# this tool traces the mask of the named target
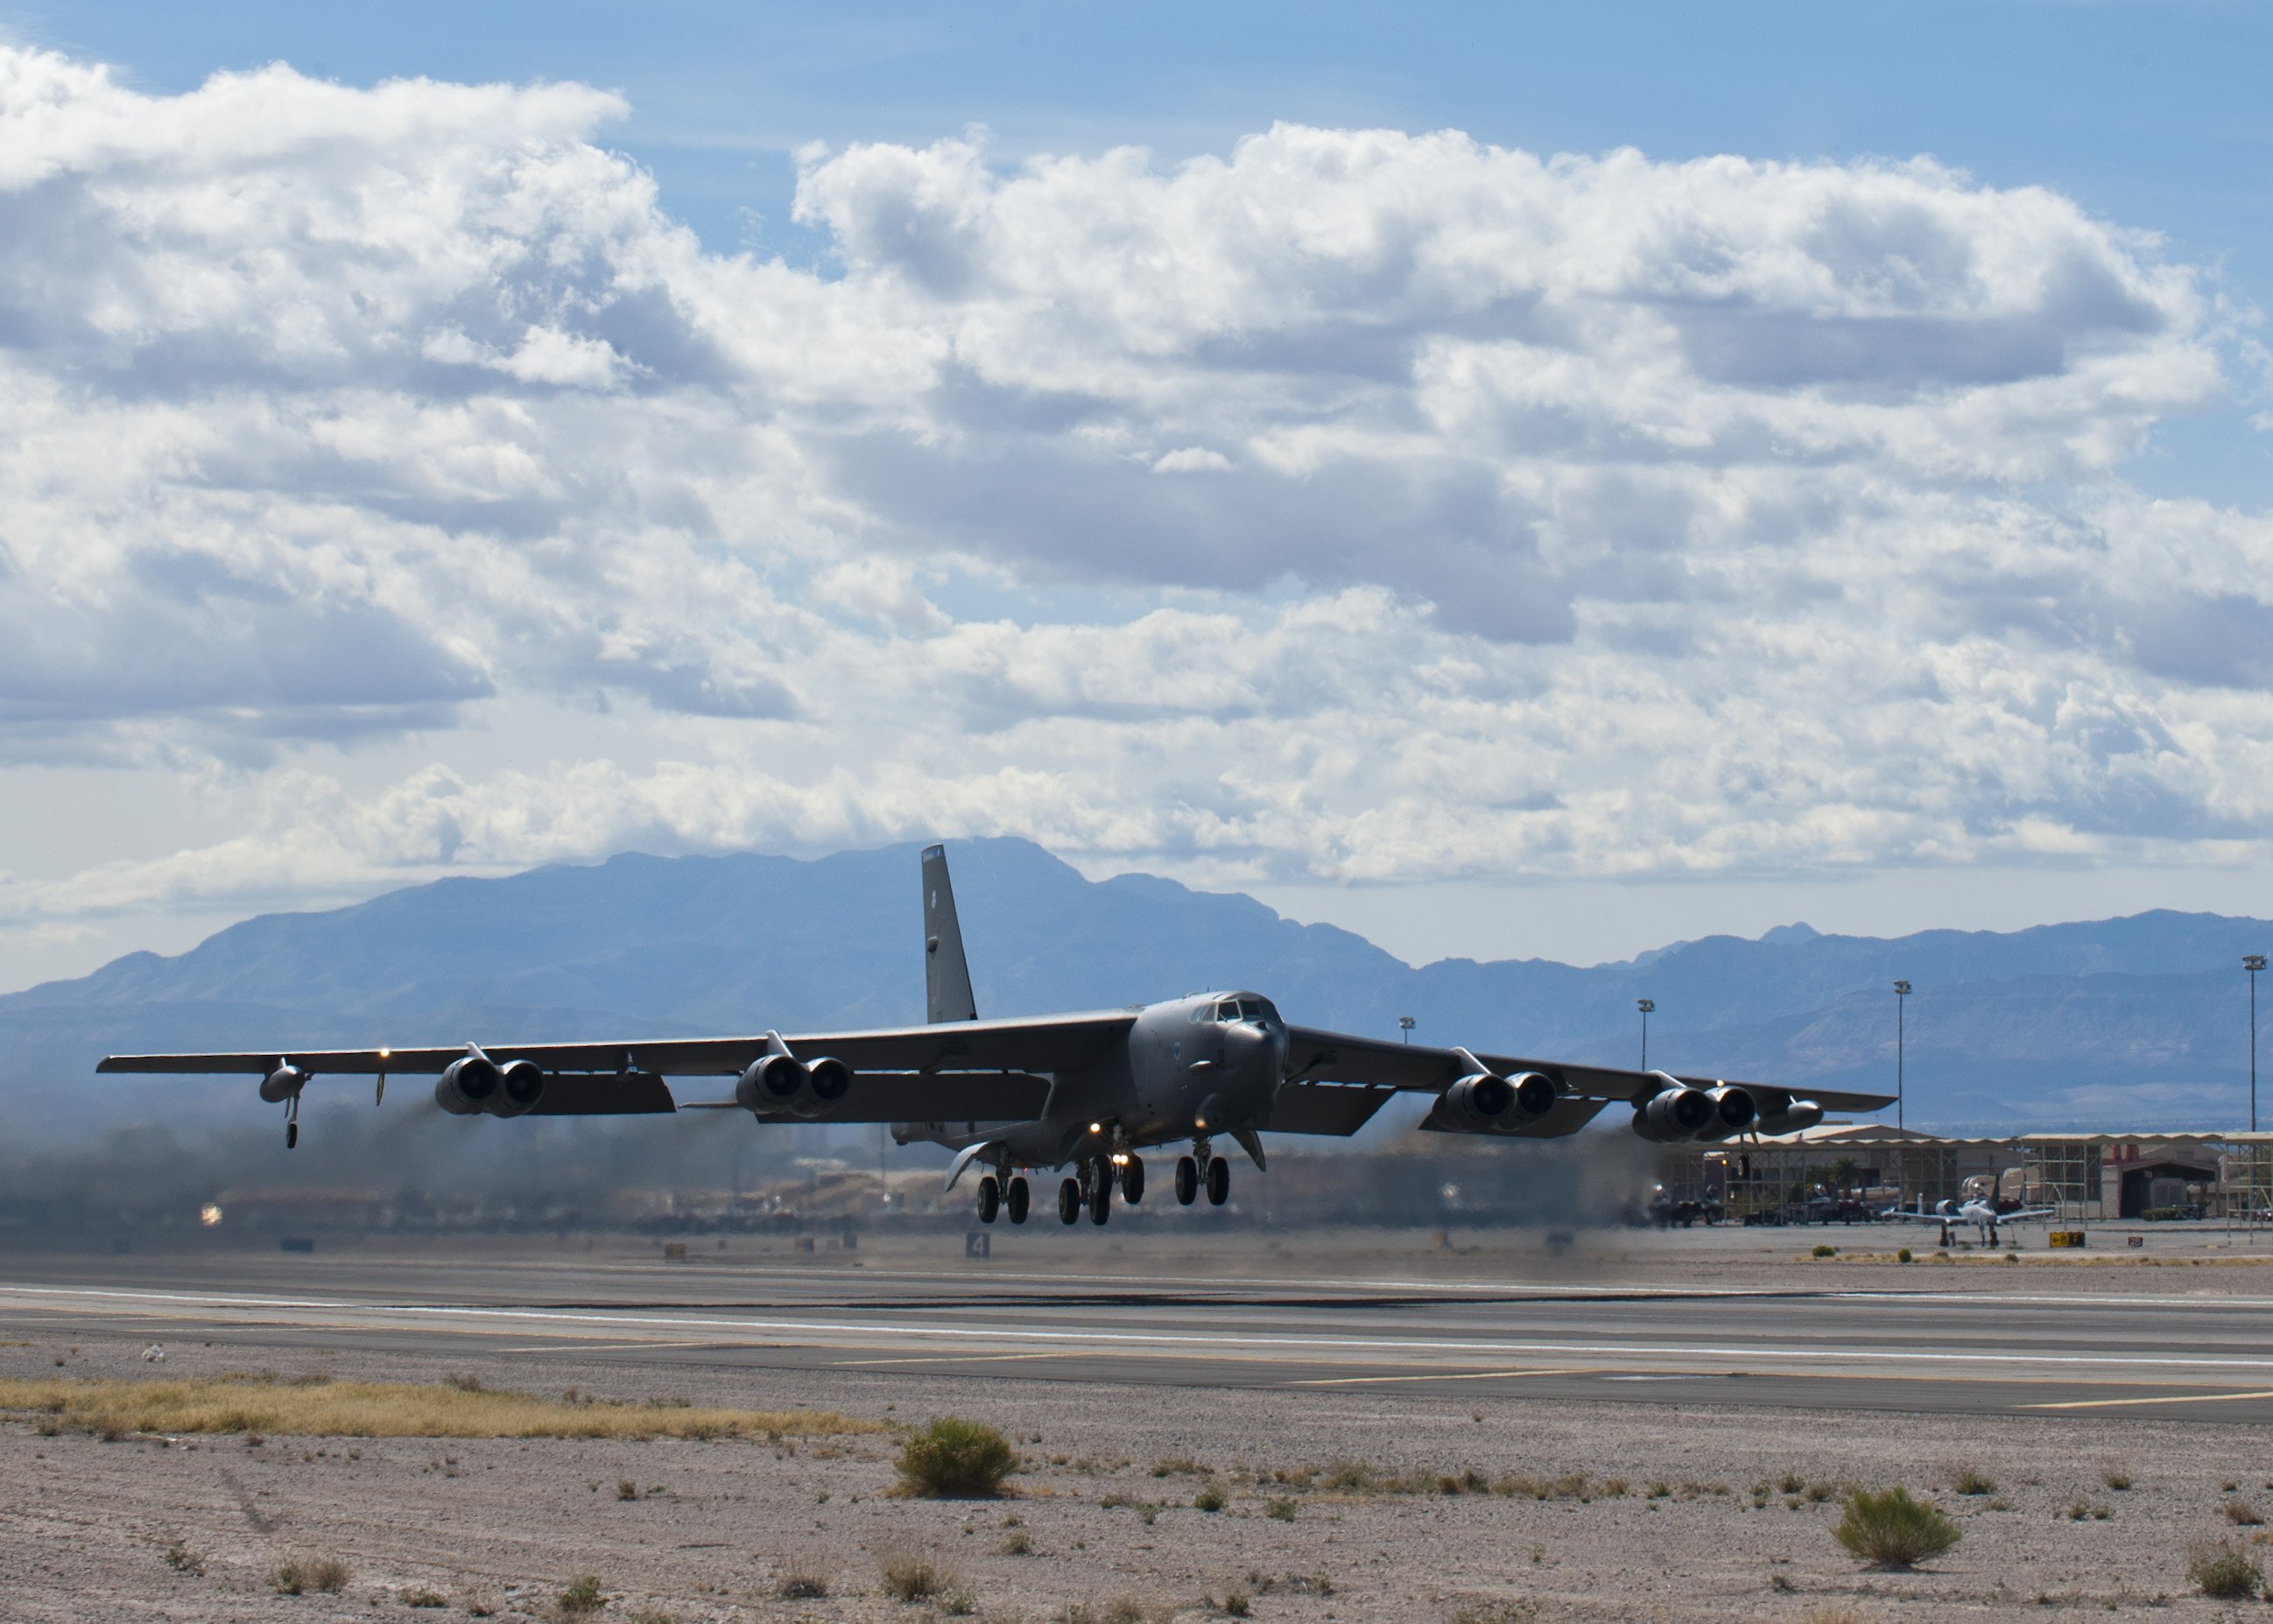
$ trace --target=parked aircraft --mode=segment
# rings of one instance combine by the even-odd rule
[[[1786,1088],[1477,1052],[1350,1035],[1290,1024],[1261,993],[1227,990],[1107,1011],[979,1021],[942,846],[921,855],[927,1022],[920,1027],[716,1038],[109,1056],[101,1073],[256,1074],[262,1100],[286,1107],[288,1147],[296,1143],[298,1101],[317,1075],[375,1075],[381,1100],[389,1074],[439,1074],[434,1096],[446,1112],[504,1116],[663,1112],[695,1108],[746,1110],[761,1122],[889,1123],[897,1142],[930,1141],[955,1150],[946,1187],[978,1164],[978,1216],[1025,1222],[1031,1200],[1027,1171],[1067,1170],[1056,1194],[1061,1221],[1106,1223],[1115,1189],[1132,1205],[1145,1193],[1144,1149],[1189,1143],[1173,1165],[1177,1201],[1227,1201],[1232,1169],[1215,1141],[1231,1140],[1260,1171],[1267,1166],[1263,1133],[1349,1136],[1399,1091],[1435,1094],[1423,1129],[1523,1138],[1572,1134],[1613,1103],[1631,1108],[1633,1132],[1660,1144],[1795,1133],[1820,1122],[1826,1109],[1872,1111],[1893,1096],[1825,1091],[1803,1099]],[[664,1078],[709,1075],[736,1079],[731,1100],[678,1102]]]
[[[1948,1246],[1954,1226],[1970,1224],[1978,1229],[1984,1244],[1993,1246],[1999,1243],[1999,1225],[2006,1224],[2038,1221],[2057,1216],[2055,1208],[2015,1208],[2000,1211],[1994,1201],[1977,1196],[1961,1200],[1945,1199],[1930,1209],[1892,1209],[1880,1215],[1884,1218],[1896,1221],[1938,1224],[1941,1229],[1940,1244]]]

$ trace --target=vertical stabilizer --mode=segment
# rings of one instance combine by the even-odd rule
[[[921,854],[927,1022],[976,1020],[976,1007],[943,846],[926,848]]]

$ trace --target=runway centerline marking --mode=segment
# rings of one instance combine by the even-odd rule
[[[585,1325],[614,1329],[619,1336],[633,1328],[714,1331],[743,1336],[885,1337],[894,1341],[930,1340],[1049,1343],[1127,1350],[1167,1347],[1220,1352],[1224,1342],[1219,1335],[1022,1328],[1008,1325],[950,1326],[782,1319],[759,1320],[439,1305],[357,1303],[322,1299],[221,1298],[176,1292],[139,1293],[94,1288],[0,1288],[0,1297],[90,1298],[121,1304],[164,1303],[199,1307],[287,1308],[381,1318],[506,1321],[518,1328],[534,1324]],[[1310,1350],[1349,1353],[1435,1352],[1467,1357],[1630,1358],[1821,1362],[1829,1354],[1857,1363],[1963,1365],[2046,1368],[2120,1367],[2273,1372],[2273,1358],[1988,1351],[1946,1348],[1917,1350],[1827,1345],[1794,1346],[1570,1342],[1332,1336],[1243,1336],[1240,1349]]]

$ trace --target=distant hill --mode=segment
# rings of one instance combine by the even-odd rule
[[[1910,1124],[1978,1132],[2066,1126],[2234,1126],[2246,1117],[2247,1004],[2239,956],[2273,941],[2263,921],[2164,912],[2006,933],[1931,932],[1895,939],[1831,936],[1786,925],[1755,941],[1714,936],[1605,966],[1448,960],[1414,969],[1348,931],[1289,922],[1257,902],[1134,874],[1094,884],[1030,842],[956,842],[950,851],[982,1013],[1004,1014],[1117,1005],[1224,984],[1257,987],[1300,1021],[1390,1035],[1411,1014],[1422,1037],[1539,1055],[1631,1062],[1637,1051],[1636,997],[1653,997],[1651,1059],[1671,1068],[1790,1082],[1891,1087],[1894,1059],[1894,977],[1910,979],[1908,1067]],[[176,1120],[248,1103],[244,1087],[94,1079],[94,1060],[113,1050],[719,1033],[914,1021],[921,1014],[915,845],[801,861],[755,855],[665,858],[635,855],[493,879],[449,879],[331,912],[263,916],[225,930],[179,957],[131,954],[85,977],[0,998],[0,1076],[17,1131],[29,1135],[146,1117],[159,1086]]]

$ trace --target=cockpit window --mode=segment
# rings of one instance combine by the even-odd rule
[[[1224,1000],[1216,1006],[1216,1018],[1219,1022],[1227,1023],[1236,1022],[1242,1018],[1238,1002],[1234,1000]]]
[[[1280,1020],[1279,1014],[1270,1000],[1261,998],[1244,1001],[1251,1007],[1250,1019],[1276,1022]]]

